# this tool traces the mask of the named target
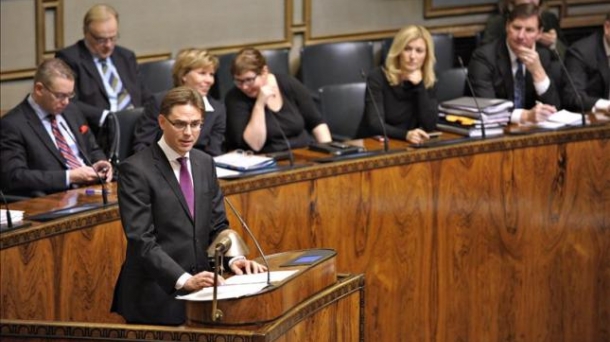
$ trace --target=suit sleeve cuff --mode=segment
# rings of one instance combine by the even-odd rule
[[[521,122],[521,118],[524,110],[522,109],[514,109],[512,113],[510,119],[511,123],[516,124],[520,124]]]
[[[192,275],[188,273],[183,273],[178,279],[175,286],[175,289],[178,290],[182,289],[187,281],[192,277]]]
[[[543,94],[549,89],[550,85],[550,80],[548,76],[545,79],[539,82],[535,82],[534,85],[536,92],[539,96]]]
[[[592,112],[595,113],[599,112],[606,113],[608,112],[608,108],[610,108],[610,101],[605,99],[601,99],[600,97],[595,103],[594,107],[592,108]]]
[[[245,256],[237,256],[232,258],[231,258],[228,263],[229,267],[231,267],[233,263],[237,261],[246,259]]]

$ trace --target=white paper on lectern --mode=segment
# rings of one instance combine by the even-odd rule
[[[257,293],[267,286],[267,273],[255,274],[234,276],[228,279],[224,285],[218,286],[217,295],[218,300],[224,299],[237,298]],[[201,290],[182,296],[177,296],[176,298],[181,300],[200,301],[209,301],[213,300],[213,287],[206,287]],[[281,271],[271,272],[271,282],[281,281],[286,278],[299,271],[297,269],[292,271]]]
[[[226,285],[235,285],[257,283],[267,283],[267,273],[265,273],[237,275],[231,277],[226,280]],[[299,271],[297,270],[288,270],[286,271],[271,271],[270,276],[271,282],[277,282],[282,281],[287,278]]]

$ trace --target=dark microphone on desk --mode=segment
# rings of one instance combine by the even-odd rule
[[[271,270],[266,256],[263,251],[258,241],[252,232],[239,213],[228,198],[225,197],[224,200],[229,206],[231,210],[236,216],[240,222],[242,226],[246,231],[252,239],[267,269],[267,286],[272,286],[270,278],[270,274]]]
[[[474,89],[470,80],[465,66],[461,57],[462,56],[457,56],[460,65],[465,75],[465,79],[471,93],[476,106],[479,113],[479,118],[481,122],[481,138],[485,140],[486,136],[485,125],[483,112],[480,107]]]
[[[75,137],[72,133],[64,123],[65,122],[59,122],[62,127],[68,134],[70,138],[74,143],[79,153],[83,158],[87,164],[93,168],[93,165],[90,160],[79,145]],[[103,205],[106,206],[108,205],[108,192],[104,180],[100,176],[97,170],[93,169],[98,180],[102,188],[102,195]]]
[[[12,229],[13,228],[12,219],[9,207],[8,202],[5,197],[3,191],[0,190],[0,194],[2,198],[2,200],[6,209],[6,217],[7,227],[8,229]]]
[[[286,146],[288,150],[289,161],[291,169],[294,165],[294,156],[292,150],[291,145],[285,134],[285,133],[276,117],[275,118],[276,113],[272,112],[271,116],[279,129]]]
[[[388,152],[389,148],[388,136],[387,133],[385,124],[378,107],[373,96],[373,94],[367,82],[366,81],[366,73],[362,69],[360,70],[361,76],[365,82],[365,86],[370,98],[374,108],[375,112],[376,115],[379,121],[382,128],[382,130],[384,141],[384,152]]]
[[[579,103],[581,111],[582,122],[582,126],[586,126],[586,115],[585,113],[583,101],[581,95],[576,88],[572,78],[565,65],[561,57],[558,52],[554,47],[552,50],[556,56],[562,69],[562,70],[565,74],[567,78],[571,88],[574,92],[577,99]]]

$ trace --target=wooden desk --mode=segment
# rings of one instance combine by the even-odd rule
[[[338,269],[367,275],[365,341],[487,341],[510,340],[535,341],[603,341],[609,338],[610,294],[610,129],[608,125],[524,136],[509,136],[480,142],[430,149],[411,150],[372,158],[309,166],[281,173],[221,182],[224,192],[240,210],[267,253],[310,248],[334,248],[338,254]],[[1,235],[2,319],[116,322],[117,318],[107,313],[115,279],[125,251],[116,208]],[[240,230],[238,221],[228,212],[233,228]],[[311,157],[310,152],[298,151],[297,159]]]

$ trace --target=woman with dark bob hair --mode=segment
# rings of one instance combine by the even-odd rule
[[[263,55],[256,48],[244,48],[238,53],[231,66],[231,72],[234,78],[235,86],[230,90],[225,99],[227,110],[227,128],[226,137],[228,150],[241,149],[265,153],[283,151],[289,148],[298,148],[307,146],[314,142],[331,142],[331,135],[328,127],[317,109],[311,96],[306,88],[296,79],[290,75],[274,74],[270,71]],[[286,145],[283,135],[288,139],[290,146]]]

